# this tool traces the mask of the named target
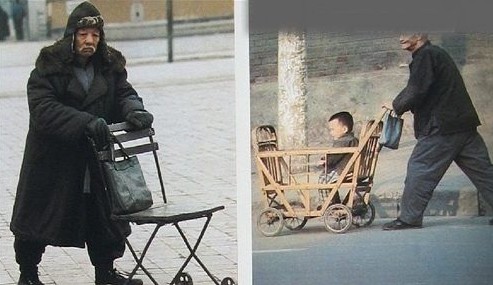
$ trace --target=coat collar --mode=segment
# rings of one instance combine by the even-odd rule
[[[415,51],[412,54],[412,58],[414,58],[422,51],[431,45],[431,43],[428,39],[424,44]]]
[[[72,66],[75,64],[74,59],[74,55],[72,51],[72,44],[73,40],[72,37],[65,37],[52,45],[43,48],[40,53],[36,61],[36,67],[41,75],[66,74],[73,74]],[[126,61],[121,52],[107,45],[105,41],[101,41],[99,45],[96,54],[92,57],[93,64],[103,72],[111,71],[122,72],[125,68]]]

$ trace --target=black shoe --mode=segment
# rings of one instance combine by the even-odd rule
[[[489,221],[489,225],[493,225],[493,219],[492,219],[490,220]]]
[[[142,285],[144,282],[140,279],[132,279],[130,280],[119,273],[116,269],[106,271],[102,272],[98,272],[96,275],[96,279],[95,284],[98,285]]]
[[[25,276],[21,274],[18,283],[18,285],[45,285],[39,279],[37,274],[35,275],[29,276]]]
[[[382,230],[394,230],[413,229],[422,228],[422,225],[415,225],[409,224],[404,222],[399,219],[394,220],[394,221],[384,224],[382,228],[384,229]]]

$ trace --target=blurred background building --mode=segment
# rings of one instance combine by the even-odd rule
[[[222,32],[230,32],[234,31],[233,20],[234,0],[107,0],[92,0],[91,2],[100,10],[105,20],[105,32],[109,40],[141,39],[167,36],[167,18],[168,8],[172,7],[174,35],[202,34]],[[69,14],[82,0],[19,0],[25,11],[24,30],[25,40],[58,39],[62,35]],[[10,20],[11,38],[15,38],[13,30],[12,11],[13,5],[17,0],[0,0],[0,5],[9,15]]]

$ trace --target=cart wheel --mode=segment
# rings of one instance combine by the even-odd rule
[[[266,208],[261,212],[257,221],[257,226],[260,232],[265,236],[271,237],[277,235],[281,232],[283,225],[283,217],[282,212],[274,208]]]
[[[235,281],[230,277],[226,277],[221,281],[220,285],[236,285]]]
[[[308,219],[306,218],[301,219],[303,218],[293,217],[295,218],[290,217],[286,217],[284,221],[284,224],[287,229],[294,231],[301,230],[306,224]]]
[[[180,285],[193,285],[192,276],[185,272],[183,272],[178,276],[178,280],[173,284]]]
[[[302,218],[294,217],[284,217],[284,226],[290,230],[294,231],[302,229],[306,224],[308,219],[306,217]],[[303,204],[300,202],[296,201],[288,203],[294,208],[303,208]]]
[[[346,206],[342,204],[335,204],[328,207],[324,213],[323,217],[326,229],[333,232],[338,233],[343,233],[349,229],[352,224],[352,215],[350,209]]]
[[[353,224],[356,226],[360,227],[364,227],[368,226],[374,221],[376,213],[374,205],[370,202],[367,204],[364,203],[358,204],[354,207],[352,212],[353,216]]]

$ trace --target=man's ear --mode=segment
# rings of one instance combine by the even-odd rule
[[[416,39],[421,42],[426,42],[428,40],[428,36],[427,34],[419,33],[417,34],[416,35]]]

